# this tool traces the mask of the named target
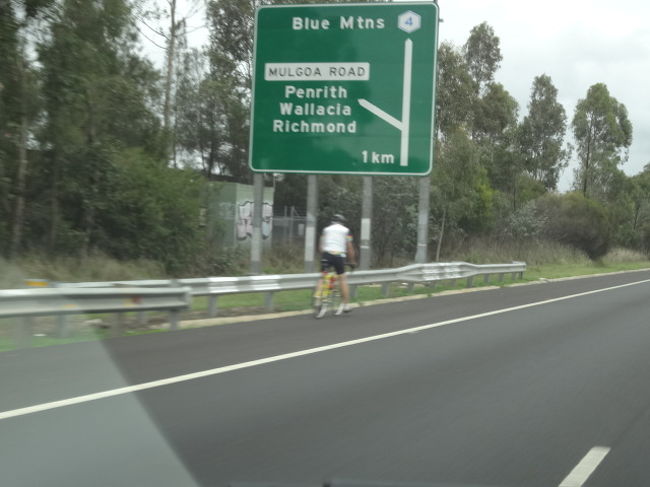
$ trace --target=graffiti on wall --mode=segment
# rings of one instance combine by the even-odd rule
[[[253,229],[253,201],[243,201],[245,202],[238,203],[236,217],[236,236],[239,241],[242,241],[252,237]],[[271,235],[273,211],[273,206],[271,203],[263,202],[262,219],[262,239],[268,239]]]

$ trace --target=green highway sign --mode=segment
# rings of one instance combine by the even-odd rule
[[[346,4],[262,6],[256,12],[255,60],[251,119],[250,166],[254,172],[343,173],[374,175],[426,175],[432,168],[438,9],[436,3]]]

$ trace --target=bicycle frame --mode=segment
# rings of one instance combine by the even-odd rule
[[[337,282],[339,278],[334,269],[330,267],[327,271],[323,271],[320,289],[316,298],[318,303],[315,307],[315,318],[321,318],[326,314],[329,309],[335,310],[340,297],[340,291]]]

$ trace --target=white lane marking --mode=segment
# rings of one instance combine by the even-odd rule
[[[139,384],[75,397],[67,399],[39,404],[22,408],[0,412],[0,420],[11,418],[44,411],[112,397],[197,379],[289,359],[370,342],[431,329],[444,326],[529,308],[622,288],[650,282],[650,278],[645,280],[565,296],[492,311],[448,320],[440,322],[373,336],[333,344],[226,366]]]
[[[558,487],[582,487],[584,484],[611,450],[609,447],[595,446],[590,450],[569,474]]]

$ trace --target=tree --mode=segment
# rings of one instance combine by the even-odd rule
[[[77,0],[64,0],[54,14],[49,30],[49,36],[39,47],[39,57],[43,67],[43,92],[48,119],[42,134],[42,142],[47,149],[43,169],[46,185],[40,192],[49,199],[49,250],[54,251],[78,251],[84,257],[99,243],[102,229],[99,224],[101,213],[107,210],[113,189],[110,184],[116,171],[116,161],[121,151],[140,146],[155,159],[164,160],[165,148],[157,118],[148,108],[158,78],[150,65],[135,54],[136,37],[131,9],[125,0],[110,0],[94,3]]]
[[[0,221],[6,222],[6,226],[0,225],[0,239],[6,245],[0,244],[0,253],[3,249],[10,256],[18,253],[22,247],[25,222],[27,184],[30,160],[29,154],[30,142],[34,134],[41,108],[37,75],[37,71],[27,53],[33,43],[35,20],[50,6],[51,0],[31,0],[23,2],[0,1],[0,58],[3,64],[3,74],[0,74]]]
[[[188,166],[195,167],[198,160],[204,174],[208,177],[226,172],[224,161],[227,154],[228,139],[225,101],[229,95],[219,81],[211,78],[204,61],[205,57],[198,49],[191,49],[183,56],[177,76],[178,86],[176,93],[176,121],[175,132],[177,147],[181,160]]]
[[[572,124],[579,163],[576,173],[575,186],[581,190],[584,196],[602,197],[607,192],[616,168],[627,160],[629,147],[632,141],[632,125],[628,118],[626,107],[610,95],[606,85],[602,83],[597,83],[589,88],[586,98],[579,100],[576,107]]]
[[[163,9],[159,7],[160,2],[153,2],[151,10],[145,10],[145,4],[136,4],[138,22],[144,27],[138,29],[145,39],[165,52],[165,64],[163,76],[163,105],[162,110],[163,130],[167,139],[167,159],[171,158],[176,166],[176,155],[175,146],[176,140],[175,125],[176,107],[174,103],[178,70],[177,65],[181,58],[180,54],[186,46],[187,24],[189,19],[198,13],[200,6],[199,0],[192,0],[186,4],[185,10],[180,10],[178,0],[165,0]],[[164,21],[168,22],[167,27],[162,26]]]
[[[17,158],[16,129],[20,124],[20,112],[21,96],[19,68],[21,54],[19,46],[19,25],[12,2],[0,1],[0,56],[3,66],[0,70],[0,252],[7,253],[10,247],[6,244],[10,239],[11,206],[13,174],[15,173],[15,164],[11,163]]]
[[[456,129],[470,126],[472,118],[472,110],[476,101],[473,80],[461,51],[449,43],[443,42],[438,49],[438,66],[436,90],[436,99],[438,110],[435,118],[438,131],[445,137]]]
[[[437,162],[432,175],[432,213],[438,223],[437,236],[436,260],[439,260],[443,243],[449,227],[462,233],[482,231],[490,225],[492,219],[493,193],[488,181],[486,172],[480,163],[480,150],[463,129],[457,129],[449,135],[448,139],[439,148],[439,153],[436,158]]]
[[[418,178],[406,177],[386,176],[373,178],[373,216],[372,227],[373,259],[383,266],[394,267],[396,257],[408,258],[415,253],[417,245],[417,234],[418,200],[413,196],[418,194]]]
[[[506,132],[515,127],[517,122],[518,104],[501,83],[490,83],[486,88],[485,94],[476,103],[474,126],[474,138],[479,141],[485,141],[492,144],[498,144],[503,142],[507,136]]]
[[[481,150],[481,162],[487,171],[492,187],[510,195],[513,210],[518,202],[518,186],[523,170],[521,156],[516,147],[516,140],[518,132],[517,120],[518,106],[517,102],[500,83],[490,83],[487,87],[484,95],[475,103],[475,114],[473,134],[474,138]]]
[[[475,84],[475,89],[478,94],[482,94],[488,85],[493,81],[495,73],[499,67],[502,59],[502,55],[499,47],[500,39],[495,34],[494,30],[486,21],[472,28],[469,38],[463,47],[463,53],[468,67]]]
[[[541,75],[534,79],[528,108],[528,112],[521,125],[518,142],[519,148],[524,157],[524,167],[526,171],[534,181],[541,182],[548,191],[556,189],[560,171],[567,165],[568,151],[563,149],[563,141],[566,128],[566,115],[563,107],[557,100],[557,90],[548,75]]]

